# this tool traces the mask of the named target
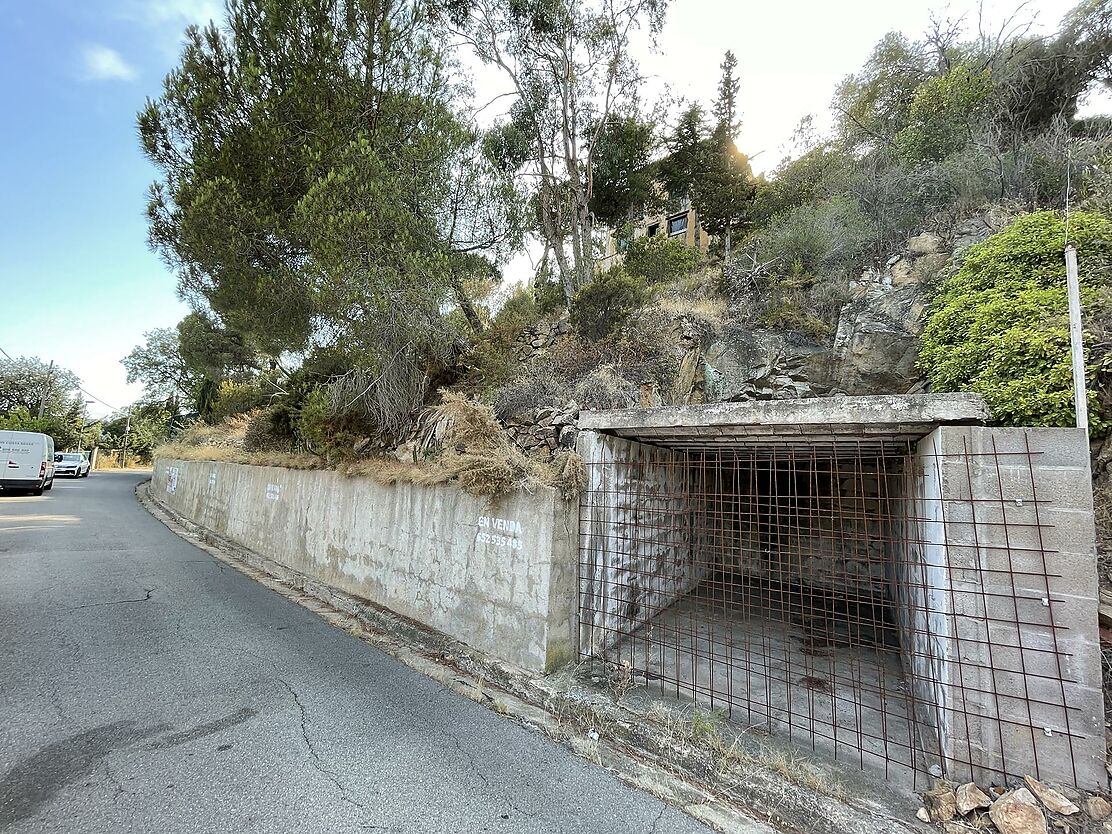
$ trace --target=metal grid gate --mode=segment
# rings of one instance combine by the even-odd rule
[[[1072,746],[1071,714],[1050,584],[1031,450],[974,454],[968,446],[947,452],[905,439],[733,445],[712,442],[669,448],[609,437],[603,459],[588,461],[588,488],[581,505],[580,654],[630,665],[634,676],[665,693],[691,697],[745,725],[756,725],[839,759],[882,768],[886,775],[943,774],[950,779],[1040,777],[1036,734],[1060,734]]]

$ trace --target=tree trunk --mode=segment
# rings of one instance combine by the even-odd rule
[[[477,336],[481,336],[484,331],[483,323],[465,289],[463,282],[458,273],[452,271],[450,282],[457,303],[473,332]]]

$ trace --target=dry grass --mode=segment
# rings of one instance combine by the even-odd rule
[[[643,716],[659,730],[661,744],[678,752],[698,751],[711,758],[720,779],[756,769],[770,772],[790,783],[836,799],[846,800],[849,794],[845,786],[834,777],[811,764],[807,758],[785,745],[777,745],[761,741],[743,744],[744,730],[740,735],[725,725],[721,712],[703,710],[697,707],[678,711],[656,703]]]
[[[426,486],[454,482],[471,495],[498,496],[543,485],[559,488],[568,499],[580,493],[585,479],[582,462],[574,452],[562,453],[550,465],[529,459],[510,440],[495,418],[489,406],[449,393],[440,406],[430,411],[423,421],[429,434],[420,443],[428,452],[437,454],[419,463],[401,462],[391,457],[368,457],[330,465],[326,459],[312,454],[281,451],[245,451],[241,440],[252,415],[239,415],[217,426],[198,424],[156,450],[155,456],[185,460],[203,460],[301,470],[334,470],[347,477],[368,477],[383,485],[408,483]]]
[[[656,306],[664,312],[676,317],[685,316],[694,316],[708,321],[719,327],[723,326],[726,322],[728,313],[725,301],[718,296],[704,296],[698,297],[665,297],[656,302]]]

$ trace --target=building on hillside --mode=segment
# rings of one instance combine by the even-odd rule
[[[662,206],[651,207],[650,212],[631,219],[632,236],[628,238],[621,235],[621,230],[609,229],[607,235],[604,254],[597,264],[599,270],[603,271],[621,262],[622,256],[631,239],[661,235],[680,241],[689,247],[706,252],[710,244],[710,235],[701,224],[697,213],[688,197],[666,199]]]

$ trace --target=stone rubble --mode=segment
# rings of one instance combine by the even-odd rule
[[[1064,816],[1068,816],[1079,812],[1080,808],[1058,791],[1045,785],[1029,776],[1025,776],[1024,781],[1030,790],[1047,809]]]
[[[923,806],[915,813],[918,819],[940,825],[945,834],[964,834],[983,831],[1001,834],[1049,834],[1051,830],[1074,834],[1112,834],[1112,804],[1107,797],[1094,794],[1088,795],[1064,786],[1052,786],[1025,775],[1023,785],[1010,790],[998,785],[989,786],[987,792],[971,781],[957,786],[939,778],[923,795]]]
[[[1103,820],[1112,814],[1112,805],[1105,798],[1098,796],[1092,796],[1083,801],[1083,807],[1086,814],[1089,818],[1098,821]]]
[[[943,784],[926,792],[924,796],[924,803],[931,820],[935,822],[943,822],[952,820],[957,814],[957,795],[951,786]]]
[[[1018,788],[1003,795],[993,803],[989,810],[989,815],[1000,834],[1047,834],[1047,820],[1034,795],[1026,788]]]
[[[958,787],[956,791],[956,807],[959,814],[964,816],[975,810],[989,807],[992,802],[991,798],[974,783],[970,782]]]

